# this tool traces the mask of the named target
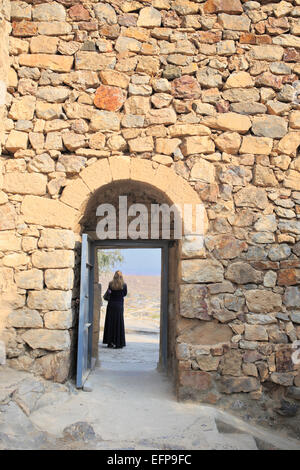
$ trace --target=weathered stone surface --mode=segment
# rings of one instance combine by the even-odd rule
[[[251,312],[258,313],[264,313],[276,311],[280,311],[282,307],[282,302],[280,294],[277,294],[267,290],[254,289],[254,290],[245,291],[245,295],[247,306]]]
[[[230,265],[226,271],[225,278],[228,279],[237,284],[260,283],[262,280],[262,273],[254,269],[250,264],[243,262],[237,262]]]
[[[270,155],[273,146],[273,142],[271,138],[265,137],[244,136],[242,142],[242,144],[240,148],[239,153],[244,154],[248,154],[250,153],[262,155]]]
[[[215,146],[213,141],[210,137],[206,136],[193,136],[189,137],[186,137],[183,141],[182,145],[181,146],[181,150],[184,156],[203,153],[213,153],[215,150]]]
[[[34,329],[30,329],[22,335],[23,340],[33,349],[44,349],[52,351],[67,350],[70,345],[70,337],[67,331],[58,330]]]
[[[195,285],[180,285],[180,313],[183,317],[190,318],[198,318],[202,320],[210,320],[211,318],[208,312],[207,295],[207,288],[203,286]]]
[[[114,68],[116,61],[114,56],[102,54],[97,52],[85,51],[78,51],[75,56],[75,70],[81,70],[100,71]]]
[[[48,227],[59,227],[69,229],[73,228],[76,218],[76,211],[73,209],[58,201],[42,198],[42,197],[26,195],[22,203],[21,210],[25,220],[30,223],[41,225]]]
[[[264,117],[255,117],[253,121],[252,128],[253,133],[258,136],[273,138],[282,138],[287,132],[287,124],[285,120],[281,117],[277,116],[266,116]]]
[[[15,172],[4,175],[3,185],[3,189],[9,193],[18,194],[44,195],[46,192],[47,177],[44,175],[33,173],[29,174],[25,173],[19,173]]]
[[[222,282],[224,278],[223,276],[224,270],[222,264],[215,260],[182,260],[182,279],[184,282],[193,283],[219,282]]]
[[[25,307],[19,310],[15,310],[9,314],[8,319],[7,317],[8,326],[16,328],[43,328],[43,321],[38,311],[29,309]]]
[[[199,390],[201,391],[206,390],[211,388],[212,382],[211,376],[208,372],[200,371],[193,371],[184,370],[180,371],[179,381],[181,386],[186,387],[190,387],[193,389]]]
[[[122,88],[127,90],[130,81],[129,77],[125,74],[117,71],[111,70],[105,70],[100,72],[100,77],[103,84]]]
[[[71,309],[66,311],[53,311],[47,312],[44,316],[44,320],[45,326],[47,329],[54,330],[65,330],[71,328],[73,323],[73,318]]]
[[[95,5],[94,4],[94,9],[96,18],[102,23],[102,22],[106,23],[110,25],[117,23],[117,17],[114,9],[111,5],[107,4],[99,3]]]
[[[255,391],[259,389],[259,382],[256,378],[252,377],[227,377],[222,377],[221,384],[221,391],[227,394],[245,392],[250,392]]]
[[[137,26],[143,27],[147,27],[151,28],[156,27],[161,25],[161,13],[156,9],[152,7],[146,7],[142,9],[141,8],[137,22]]]
[[[248,341],[268,341],[268,335],[267,331],[265,327],[261,325],[245,325],[245,339]]]
[[[120,128],[120,118],[117,113],[112,112],[104,110],[100,111],[92,117],[90,125],[90,129],[93,131],[118,131]]]
[[[218,235],[211,238],[207,237],[205,242],[208,249],[213,252],[214,256],[219,259],[232,259],[236,257],[241,255],[242,252],[246,250],[248,246],[246,242],[241,241],[237,239],[231,235]]]
[[[70,290],[73,286],[74,276],[73,269],[70,268],[66,269],[46,269],[45,274],[45,283],[47,288],[49,289]]]
[[[54,3],[47,3],[39,5],[38,5],[33,8],[32,15],[34,21],[64,21],[66,16],[66,12],[64,7],[58,3],[56,2],[52,2]]]
[[[32,258],[32,263],[34,267],[41,268],[62,268],[73,267],[74,263],[74,252],[71,250],[56,250],[51,252],[43,251],[37,251],[33,253]],[[59,275],[59,273],[56,274]]]
[[[94,99],[94,103],[97,108],[103,109],[109,111],[117,111],[121,109],[124,103],[125,99],[124,94],[120,88],[102,85],[96,90],[95,98]]]
[[[297,287],[291,286],[293,287],[287,287],[283,298],[283,302],[286,306],[288,308],[298,308],[300,304],[300,289]]]
[[[41,270],[35,269],[31,269],[27,271],[22,271],[15,274],[15,280],[16,284],[19,288],[26,289],[39,290],[43,289],[43,273]]]
[[[172,87],[171,91],[175,98],[190,99],[196,99],[200,97],[201,90],[199,85],[196,79],[190,76],[183,76],[176,79],[172,82]]]
[[[33,309],[42,310],[67,310],[71,308],[71,301],[72,295],[71,291],[51,290],[44,290],[40,291],[29,291],[27,303],[28,307]],[[53,350],[57,349],[54,346]]]
[[[68,72],[71,70],[73,63],[73,57],[47,54],[36,54],[32,55],[28,54],[21,54],[19,57],[19,61],[20,65],[31,67],[38,67],[42,69],[48,69],[59,72]]]
[[[5,143],[5,146],[8,152],[12,152],[13,153],[18,151],[19,150],[24,150],[27,148],[28,142],[28,134],[24,132],[13,130],[9,133],[9,134],[7,139]]]
[[[243,9],[240,0],[232,0],[234,1],[226,0],[207,0],[204,5],[204,12],[207,13],[215,13],[224,12],[230,14],[239,14],[243,12]]]
[[[251,207],[255,208],[256,207],[262,209],[266,208],[268,202],[265,190],[261,188],[257,188],[253,185],[249,185],[243,188],[235,194],[235,204],[240,207]]]
[[[34,119],[33,118],[35,107],[36,99],[32,96],[24,96],[14,101],[14,102],[12,106],[8,115],[11,119],[17,120],[21,119],[28,120]]]
[[[14,207],[11,203],[7,203],[7,204],[0,205],[0,231],[14,229],[16,226],[16,219],[17,215]]]

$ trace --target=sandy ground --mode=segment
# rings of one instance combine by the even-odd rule
[[[158,334],[142,334],[137,332],[126,334],[127,345],[125,349],[115,350],[99,345],[100,364],[90,375],[86,385],[90,392],[78,391],[72,394],[68,400],[41,408],[31,413],[30,420],[39,430],[60,438],[65,428],[76,422],[83,422],[92,425],[96,435],[95,439],[85,444],[78,442],[72,444],[72,448],[114,449],[140,449],[173,450],[209,449],[224,450],[257,449],[257,438],[267,443],[267,448],[300,448],[298,443],[286,441],[258,428],[253,427],[232,416],[213,407],[190,403],[177,403],[171,385],[166,376],[156,370],[158,355]],[[227,433],[220,432],[218,426],[221,421],[223,430],[227,427]],[[62,441],[61,446],[69,445]]]

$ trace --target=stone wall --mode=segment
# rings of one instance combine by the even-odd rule
[[[196,192],[205,205],[209,222],[204,251],[193,248],[194,242],[186,240],[183,245],[176,319],[177,391],[180,398],[190,397],[216,403],[222,394],[244,392],[257,399],[277,385],[283,393],[299,397],[300,374],[291,359],[292,343],[300,338],[300,155],[299,59],[300,55],[300,1],[181,0],[93,1],[60,0],[56,2],[29,1],[11,1],[12,31],[9,44],[10,60],[5,128],[6,135],[2,156],[3,188],[0,194],[0,267],[2,279],[15,290],[6,336],[8,362],[15,367],[33,370],[55,380],[64,380],[68,374],[72,326],[77,313],[72,307],[78,294],[73,288],[74,246],[80,239],[80,217],[91,194],[114,179],[136,179],[169,193],[169,199],[194,202]]]

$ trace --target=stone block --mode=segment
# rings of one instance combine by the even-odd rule
[[[51,199],[48,199],[36,196],[26,195],[22,203],[21,210],[26,222],[52,228],[59,227],[69,229],[73,229],[77,219],[77,211],[59,201]]]
[[[71,250],[57,250],[49,252],[43,251],[37,251],[32,254],[32,262],[33,266],[40,269],[59,268],[66,268],[74,266],[74,252]]]
[[[16,285],[20,288],[24,289],[41,290],[43,289],[43,273],[41,270],[37,269],[30,269],[30,270],[18,272],[15,275],[15,279]]]
[[[28,296],[27,304],[29,308],[33,309],[42,310],[67,310],[71,308],[72,291],[50,290],[45,290],[40,291],[29,291]]]
[[[63,330],[32,329],[30,329],[22,335],[22,339],[33,349],[44,349],[52,351],[68,350],[70,346],[70,336],[68,332]]]
[[[222,282],[224,279],[224,269],[221,263],[215,260],[202,260],[183,260],[181,264],[182,274],[182,281],[189,283],[195,283],[218,282]]]
[[[45,175],[34,173],[26,173],[15,172],[11,173],[8,173],[4,175],[3,189],[9,193],[16,194],[27,194],[36,195],[40,196],[46,193],[47,178]]]
[[[46,269],[45,274],[45,283],[47,288],[50,289],[68,290],[72,289],[74,280],[74,273],[73,269],[67,268],[69,269]]]

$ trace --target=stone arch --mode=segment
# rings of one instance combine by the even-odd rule
[[[132,158],[128,156],[117,156],[101,159],[82,170],[78,177],[70,182],[66,187],[61,195],[60,202],[76,211],[75,215],[73,228],[74,232],[79,233],[80,229],[79,221],[92,195],[102,187],[114,182],[125,180],[130,180],[150,185],[165,194],[167,200],[171,200],[173,204],[184,205],[182,204],[202,205],[200,197],[187,181],[180,176],[176,174],[174,170],[158,163],[143,159]],[[204,226],[204,231],[207,226],[207,218],[205,210],[203,212],[205,221]]]

